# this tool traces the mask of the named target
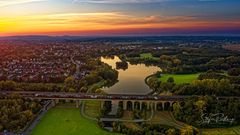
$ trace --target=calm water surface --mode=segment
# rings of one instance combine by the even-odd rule
[[[106,88],[108,87],[103,88],[104,91],[110,94],[138,94],[140,95],[147,94],[152,91],[145,83],[145,81],[144,81],[146,77],[156,72],[162,70],[158,67],[154,66],[147,66],[143,64],[133,65],[132,66],[129,62],[128,65],[128,69],[124,70],[121,69],[117,70],[119,73],[118,78],[119,82],[118,82],[114,85],[112,87]],[[108,64],[113,68],[116,69],[116,62],[120,62],[121,61],[118,56],[114,56],[114,58],[109,58],[101,57],[101,61]]]

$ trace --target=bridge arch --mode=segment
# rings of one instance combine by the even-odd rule
[[[134,104],[134,109],[140,110],[140,102],[139,101],[135,101]]]
[[[164,103],[164,110],[170,110],[171,108],[171,103],[167,101],[167,102]]]
[[[133,105],[132,101],[127,101],[127,110],[133,110]]]
[[[146,102],[142,102],[141,105],[142,106],[141,109],[143,110],[147,110],[148,108],[148,106]]]
[[[123,108],[124,104],[123,106],[124,102],[123,101],[119,101],[118,103],[118,107]]]
[[[158,111],[162,111],[164,109],[163,104],[162,102],[158,102],[155,104],[157,104],[156,108],[157,106],[156,110]]]

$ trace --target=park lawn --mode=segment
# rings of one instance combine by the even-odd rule
[[[225,128],[220,128],[206,129],[202,129],[202,134],[205,135],[239,135],[240,133],[240,126],[235,126],[237,127]]]
[[[80,110],[75,108],[54,108],[50,110],[49,110],[40,122],[33,130],[32,135],[114,135],[118,133],[111,133],[103,130],[99,127],[98,126],[96,122],[88,120],[82,117],[80,113]]]
[[[158,60],[158,58],[154,57],[153,56],[151,53],[142,53],[141,55],[140,53],[140,58],[143,59],[151,59]]]
[[[192,83],[192,81],[197,79],[200,73],[195,73],[197,74],[164,74],[159,78],[162,82],[166,82],[167,81],[169,77],[173,77],[174,78],[174,82],[177,84],[186,83]]]
[[[139,57],[144,58],[153,58],[152,54],[150,53],[143,53],[139,55],[141,56]]]

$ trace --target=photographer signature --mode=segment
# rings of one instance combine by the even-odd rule
[[[209,114],[205,113],[201,115],[201,121],[199,123],[200,125],[204,124],[204,125],[208,124],[206,125],[213,124],[220,124],[225,123],[232,124],[234,121],[235,120],[227,117],[229,116],[225,116],[223,113]]]

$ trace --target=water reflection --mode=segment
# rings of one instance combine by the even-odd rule
[[[155,66],[147,66],[143,64],[131,65],[133,64],[128,63],[128,68],[124,70],[122,69],[117,69],[116,66],[116,62],[121,62],[121,60],[116,56],[115,56],[111,58],[101,57],[101,61],[108,64],[118,71],[119,73],[118,78],[119,82],[118,82],[114,85],[108,88],[103,88],[103,90],[110,94],[138,94],[142,95],[143,94],[147,94],[151,92],[151,90],[145,83],[145,78],[150,75],[160,70],[160,68]]]

